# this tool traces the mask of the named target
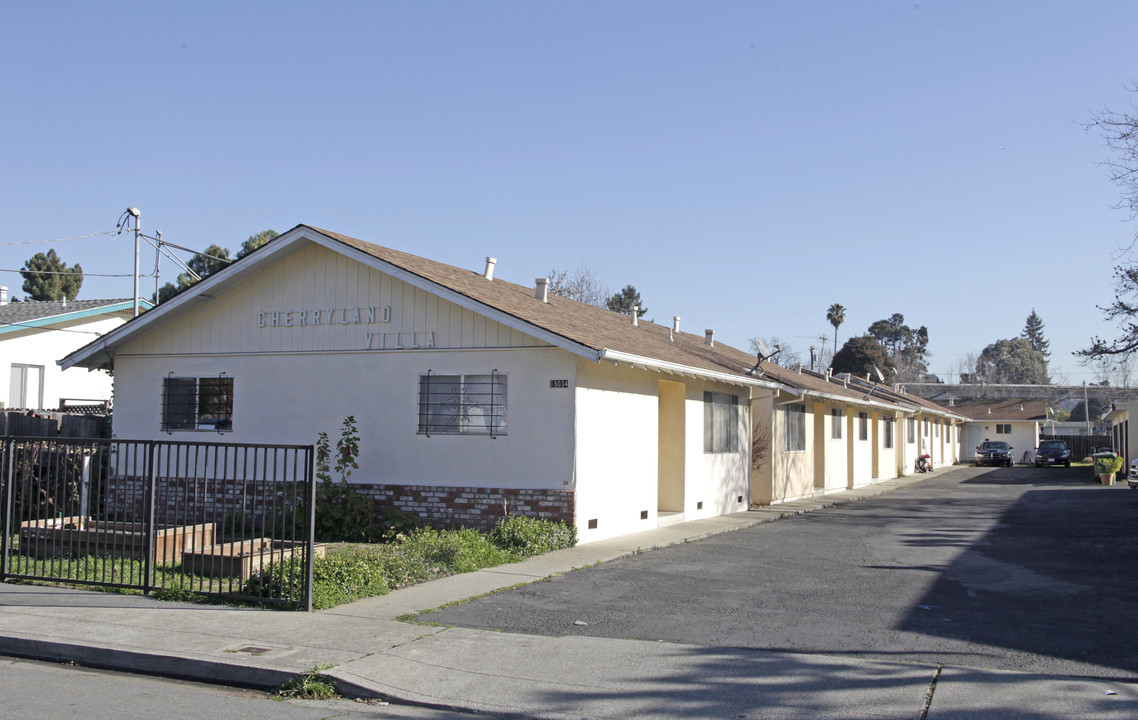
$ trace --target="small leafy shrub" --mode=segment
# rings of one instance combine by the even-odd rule
[[[314,667],[312,671],[296,676],[285,682],[277,692],[278,697],[289,699],[306,699],[327,700],[339,697],[332,680],[319,672],[322,668]]]
[[[339,553],[313,559],[313,608],[326,609],[367,597],[383,595],[390,591],[379,565],[359,553]],[[251,577],[244,589],[245,593],[253,596],[278,597],[299,596],[304,584],[304,565],[300,562],[272,563],[260,573]]]
[[[402,540],[401,547],[408,555],[421,557],[447,574],[465,573],[480,569],[518,561],[518,555],[499,547],[477,530],[467,529],[440,531],[430,528],[422,528]]]
[[[317,490],[315,521],[315,535],[318,542],[350,542],[379,543],[396,541],[424,525],[414,514],[380,506],[375,502],[346,485],[322,484]]]
[[[489,540],[502,549],[523,556],[530,556],[575,546],[577,541],[576,528],[562,523],[519,515],[510,515],[500,519],[489,534]]]

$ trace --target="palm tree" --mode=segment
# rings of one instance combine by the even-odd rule
[[[837,350],[837,331],[839,326],[844,322],[846,309],[841,304],[835,303],[828,308],[826,316],[828,321],[835,327],[834,352],[836,356]]]

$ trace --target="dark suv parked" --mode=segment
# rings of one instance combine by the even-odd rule
[[[1012,467],[1013,462],[1011,453],[1012,449],[1006,442],[1000,441],[984,441],[976,450],[976,465],[994,465]]]
[[[1043,440],[1035,453],[1035,467],[1059,465],[1066,467],[1070,467],[1070,452],[1065,442],[1060,440]]]

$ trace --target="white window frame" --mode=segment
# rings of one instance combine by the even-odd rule
[[[43,409],[45,367],[37,365],[12,363],[10,373],[9,405],[11,409],[24,409],[39,410]],[[29,370],[38,370],[38,382],[36,387],[30,387],[28,383]],[[34,401],[34,405],[29,402]]]
[[[996,435],[1012,435],[1012,423],[996,423]]]
[[[161,431],[171,434],[175,432],[233,432],[234,378],[223,373],[216,376],[176,376],[171,373],[163,379],[161,421]]]
[[[484,436],[494,439],[508,434],[508,375],[496,370],[474,373],[436,373],[432,371],[419,375],[417,434],[427,437],[438,435]]]

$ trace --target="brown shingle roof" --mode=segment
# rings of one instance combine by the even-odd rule
[[[981,398],[962,401],[957,401],[954,405],[944,408],[975,420],[1006,421],[1030,421],[1047,419],[1047,401],[1041,398],[1007,399],[985,399]]]
[[[629,316],[550,294],[546,303],[535,297],[534,288],[518,285],[495,277],[492,281],[477,272],[456,267],[317,228],[309,228],[330,238],[494,309],[595,351],[608,350],[719,373],[725,373],[744,378],[756,362],[755,356],[720,342],[710,346],[705,343],[704,336],[681,332],[641,319],[636,327]]]

